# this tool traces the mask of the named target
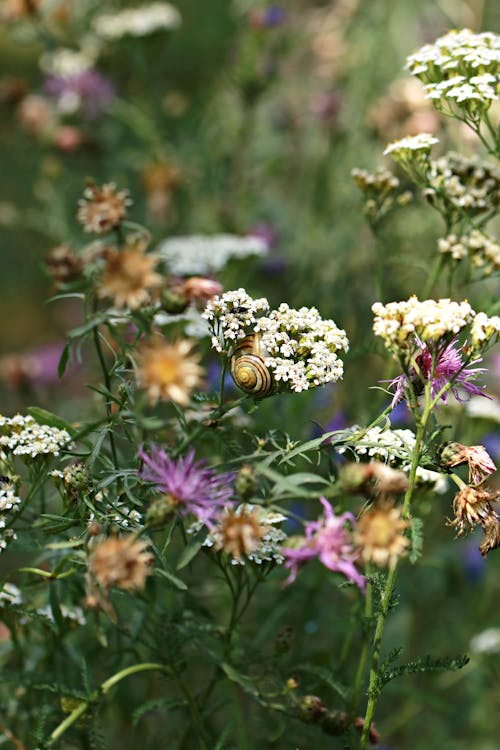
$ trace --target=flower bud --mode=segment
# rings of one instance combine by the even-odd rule
[[[327,711],[326,707],[323,702],[318,696],[310,695],[306,695],[301,698],[298,704],[298,714],[300,719],[306,723],[314,724],[322,721]]]
[[[161,297],[161,308],[166,312],[172,314],[179,314],[185,311],[188,306],[189,302],[188,298],[182,291],[177,288],[173,289],[168,289],[163,291]]]
[[[255,477],[253,469],[249,464],[245,464],[241,468],[236,477],[235,484],[235,488],[236,492],[243,500],[247,500],[253,496],[258,485],[258,483]]]

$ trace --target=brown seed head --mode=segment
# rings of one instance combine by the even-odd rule
[[[138,364],[138,375],[139,385],[147,391],[150,402],[154,404],[161,400],[171,400],[183,406],[188,406],[190,391],[201,385],[203,370],[199,364],[199,356],[191,354],[193,343],[188,340],[183,340],[170,344],[166,343],[160,335],[142,344],[139,349]]]
[[[492,473],[496,471],[496,466],[486,450],[482,445],[470,446],[466,446],[457,442],[450,442],[443,447],[440,458],[441,464],[444,468],[452,468],[459,465],[467,463],[469,467],[469,484],[477,485],[481,483]]]
[[[258,547],[261,540],[270,529],[260,523],[258,519],[259,515],[259,508],[255,508],[250,511],[245,509],[238,512],[232,510],[227,510],[222,518],[221,523],[217,531],[217,540],[215,545],[216,549],[222,549],[236,559],[240,559],[243,555],[247,555],[255,551]]]
[[[132,204],[127,190],[118,191],[114,183],[108,183],[100,187],[92,183],[84,190],[84,196],[79,202],[79,206],[76,217],[83,226],[85,232],[99,234],[105,234],[120,225],[126,215],[127,207]]]
[[[102,588],[107,589],[113,586],[127,590],[144,588],[146,578],[150,573],[150,567],[153,557],[150,553],[145,551],[148,544],[145,540],[137,540],[136,536],[132,534],[121,538],[111,537],[98,544],[94,549],[90,561],[91,573]]]
[[[145,243],[128,244],[123,250],[111,247],[106,253],[106,264],[102,281],[98,291],[98,297],[112,299],[115,305],[120,308],[127,308],[134,310],[151,302],[151,291],[163,285],[163,277],[154,270],[158,262],[158,257],[153,254],[145,254]]]
[[[493,509],[491,503],[496,499],[496,495],[487,488],[483,488],[471,486],[465,486],[456,495],[453,502],[453,507],[455,514],[455,519],[449,524],[458,528],[458,535],[462,535],[467,530],[473,527],[475,524],[484,525],[489,518],[496,517]]]
[[[81,273],[83,269],[83,262],[68,245],[63,244],[55,247],[50,250],[46,257],[46,266],[54,281],[58,283],[62,283],[70,281],[78,277]]]
[[[409,527],[410,521],[401,518],[401,508],[387,504],[378,506],[366,511],[361,517],[358,522],[355,534],[355,541],[361,548],[361,556],[367,562],[372,562],[379,566],[387,566],[397,558],[406,554],[409,543],[409,539],[403,535],[404,530]]]
[[[483,525],[484,536],[479,548],[482,555],[485,556],[492,550],[498,548],[500,545],[500,522],[496,514],[493,514],[487,518]]]

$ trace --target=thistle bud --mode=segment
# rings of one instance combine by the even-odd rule
[[[176,508],[176,503],[173,497],[169,494],[164,494],[153,500],[148,509],[146,515],[146,522],[149,527],[159,527],[166,523],[170,519]]]
[[[307,695],[302,697],[298,703],[298,717],[306,723],[313,724],[321,722],[327,712],[327,709],[322,700],[317,696],[311,695]]]
[[[183,292],[177,288],[164,290],[161,296],[161,308],[166,312],[172,314],[179,314],[185,311],[189,303],[188,297]]]
[[[236,492],[243,500],[247,500],[253,496],[258,485],[253,469],[249,464],[245,464],[241,468],[236,477],[235,484],[235,488]]]

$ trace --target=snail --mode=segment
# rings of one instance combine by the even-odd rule
[[[258,334],[250,334],[240,341],[230,359],[230,371],[234,381],[239,388],[257,398],[262,398],[271,393],[274,384],[271,372],[264,364],[264,358],[266,354]]]

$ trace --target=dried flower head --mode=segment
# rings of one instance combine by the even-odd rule
[[[284,563],[284,558],[281,547],[287,535],[278,527],[287,518],[280,513],[247,503],[243,503],[235,509],[228,507],[218,516],[216,525],[212,528],[205,541],[203,546],[214,547],[218,550],[222,549],[232,556],[232,563],[245,565],[244,557],[259,565],[265,562]]]
[[[77,215],[78,220],[83,226],[85,232],[99,234],[105,234],[118,227],[126,216],[127,208],[132,203],[127,190],[118,191],[114,183],[107,183],[100,187],[91,182],[84,191],[84,197],[80,200]]]
[[[136,536],[132,534],[121,538],[111,537],[97,544],[94,548],[89,563],[92,574],[102,588],[107,589],[113,586],[127,590],[144,588],[146,577],[151,573],[150,566],[153,559],[152,554],[146,551],[149,542],[142,540],[138,540]]]
[[[150,403],[155,404],[160,400],[171,400],[183,406],[188,405],[190,392],[202,383],[203,370],[199,363],[199,356],[191,353],[194,343],[186,339],[169,344],[162,337],[158,335],[141,344],[138,353],[138,368],[137,373],[139,385],[147,391]]]
[[[383,504],[374,507],[364,512],[358,521],[355,534],[355,540],[361,549],[361,557],[367,562],[372,562],[379,566],[387,566],[393,563],[397,558],[406,554],[409,544],[409,540],[403,533],[410,525],[409,521],[401,518],[402,509],[389,504]]]
[[[208,301],[217,295],[221,294],[223,288],[220,282],[209,278],[197,276],[192,276],[184,281],[181,286],[183,294],[184,294],[189,302],[193,302],[202,303],[204,307]]]
[[[469,467],[469,473],[468,484],[479,485],[492,473],[496,471],[496,466],[486,450],[482,445],[468,446],[455,442],[449,442],[443,448],[441,452],[440,461],[441,465],[446,468],[450,468],[467,463]]]
[[[498,548],[500,545],[500,520],[496,514],[489,516],[482,525],[484,534],[483,539],[479,547],[481,553],[484,557],[492,550]]]
[[[145,254],[146,244],[145,240],[133,243],[128,243],[124,249],[110,248],[105,252],[106,264],[101,283],[98,289],[98,296],[102,298],[111,298],[117,307],[134,310],[151,303],[151,292],[163,285],[164,281],[162,276],[154,270],[159,260],[155,254]]]
[[[79,277],[83,269],[83,264],[82,259],[78,257],[68,245],[63,244],[55,247],[50,250],[46,257],[46,268],[56,283],[65,283]]]
[[[364,494],[369,497],[381,494],[399,494],[406,491],[408,487],[408,477],[403,471],[395,469],[384,463],[377,461],[372,461],[368,463],[349,463],[344,465],[341,470],[339,480],[344,491]]]
[[[496,514],[491,503],[498,499],[498,493],[492,492],[489,488],[483,487],[465,486],[456,495],[453,502],[453,507],[455,515],[455,519],[449,524],[456,527],[458,531],[458,535],[462,535],[466,530],[471,529],[475,524],[483,526],[490,524],[492,518],[496,518]]]

